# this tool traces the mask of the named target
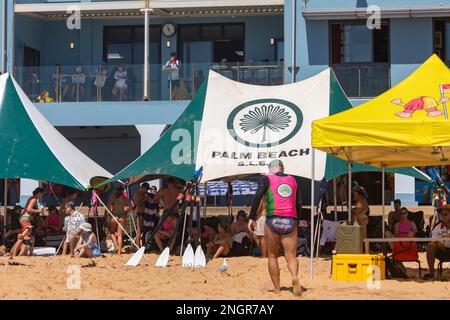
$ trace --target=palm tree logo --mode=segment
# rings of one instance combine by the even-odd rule
[[[252,110],[251,110],[240,119],[239,125],[242,131],[246,132],[250,131],[251,135],[252,134],[256,133],[263,129],[263,134],[262,138],[261,143],[265,143],[267,136],[267,130],[271,130],[273,132],[280,132],[288,128],[291,122],[292,115],[282,107],[271,104],[269,105],[263,105],[260,107],[256,107]]]

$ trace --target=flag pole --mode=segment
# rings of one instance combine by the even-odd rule
[[[446,102],[444,101],[442,101],[444,112],[445,119],[448,119],[448,115],[446,106]],[[441,98],[445,98],[443,85],[440,85],[441,97]]]

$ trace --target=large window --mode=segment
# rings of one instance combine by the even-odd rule
[[[114,85],[113,76],[119,65],[123,65],[127,73],[127,87],[124,98],[126,100],[140,100],[143,95],[144,48],[144,26],[140,25],[134,25],[132,26],[104,26],[104,33],[103,52],[104,60],[108,63],[110,75],[105,87],[105,92],[110,94]],[[149,33],[149,63],[151,64],[150,73],[150,92],[152,99],[157,100],[161,98],[161,76],[160,72],[161,58],[161,29],[160,25],[150,26]],[[110,99],[117,99],[111,96]],[[109,99],[107,94],[106,99]]]
[[[334,71],[344,90],[349,97],[373,97],[387,90],[390,86],[389,67],[389,25],[387,21],[382,21],[380,29],[369,29],[365,21],[330,22],[330,63]]]
[[[183,59],[185,63],[193,62],[202,63],[206,63],[221,62],[224,58],[229,62],[244,62],[244,24],[239,23],[237,24],[213,24],[179,25],[178,42],[178,48],[179,54]]]
[[[387,22],[383,22],[380,29],[369,29],[365,22],[331,22],[331,60],[332,64],[347,63],[388,63],[389,59],[389,26]]]
[[[450,66],[450,19],[436,19],[434,22],[434,52],[444,61]]]

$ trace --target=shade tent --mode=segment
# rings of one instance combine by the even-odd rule
[[[311,124],[313,120],[351,108],[350,103],[336,79],[332,70],[328,68],[316,75],[300,82],[279,86],[256,86],[233,81],[215,72],[211,71],[193,99],[178,119],[150,149],[112,178],[105,182],[129,179],[129,184],[166,176],[174,176],[186,180],[191,179],[195,168],[204,167],[202,181],[210,181],[230,177],[239,177],[267,172],[267,165],[274,157],[283,161],[287,173],[306,178],[311,178],[310,160],[311,156]],[[317,152],[315,180],[330,179],[343,173],[341,160],[322,152]],[[399,170],[399,172],[423,179],[427,177],[413,168]],[[354,171],[373,171],[380,170],[372,167],[355,165]]]
[[[62,184],[78,189],[83,190],[89,187],[91,178],[96,177],[111,178],[111,174],[101,167],[79,150],[62,135],[43,117],[10,74],[6,73],[0,77],[0,178],[25,178]]]
[[[377,97],[357,107],[313,122],[312,137],[312,143],[313,147],[334,155],[344,160],[378,167],[429,166],[450,164],[450,120],[448,114],[450,105],[450,101],[446,101],[450,94],[450,71],[438,56],[434,55],[408,77],[394,87]]]

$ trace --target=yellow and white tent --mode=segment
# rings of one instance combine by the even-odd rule
[[[312,146],[350,162],[366,164],[378,167],[392,167],[445,165],[450,164],[450,71],[437,55],[433,55],[413,73],[399,84],[377,97],[357,107],[313,122],[312,127]]]

